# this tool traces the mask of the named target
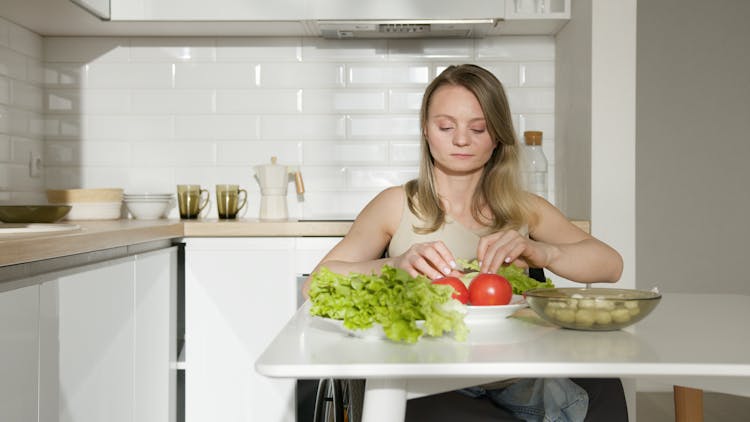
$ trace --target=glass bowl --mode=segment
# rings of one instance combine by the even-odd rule
[[[661,299],[661,294],[651,291],[631,289],[599,288],[547,288],[530,290],[525,293],[527,303],[543,320],[565,328],[594,331],[604,331],[617,330],[633,324],[643,319],[657,306]]]
[[[7,223],[54,223],[61,219],[69,213],[71,206],[67,205],[0,205],[0,221]]]

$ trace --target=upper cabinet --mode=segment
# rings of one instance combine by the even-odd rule
[[[497,35],[554,34],[570,19],[570,0],[466,0],[459,2],[451,0],[382,0],[375,2],[359,2],[348,0],[223,0],[207,1],[203,0],[4,0],[5,7],[0,16],[28,28],[41,35],[68,36],[124,35],[139,36],[317,36],[333,38],[379,38],[456,37],[471,38]]]

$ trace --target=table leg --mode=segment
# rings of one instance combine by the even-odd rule
[[[400,379],[366,379],[362,421],[363,422],[403,421],[405,417],[406,403],[406,380]]]
[[[676,385],[673,387],[674,393],[675,421],[678,422],[703,422],[703,390]]]

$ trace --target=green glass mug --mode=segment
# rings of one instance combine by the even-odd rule
[[[240,188],[239,185],[227,184],[216,185],[216,196],[218,216],[221,219],[235,219],[239,211],[246,205],[247,199],[247,194],[246,190]]]
[[[209,204],[209,193],[206,189],[202,189],[200,185],[177,185],[178,205],[181,219],[197,219],[202,211]]]

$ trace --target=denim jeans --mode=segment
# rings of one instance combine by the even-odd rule
[[[477,397],[485,395],[496,404],[508,410],[516,417],[525,421],[540,422],[578,422],[584,420],[588,410],[588,394],[583,388],[566,378],[535,378],[531,379],[521,379],[505,388],[499,389],[485,389],[481,387],[471,387],[458,391],[472,397]]]

